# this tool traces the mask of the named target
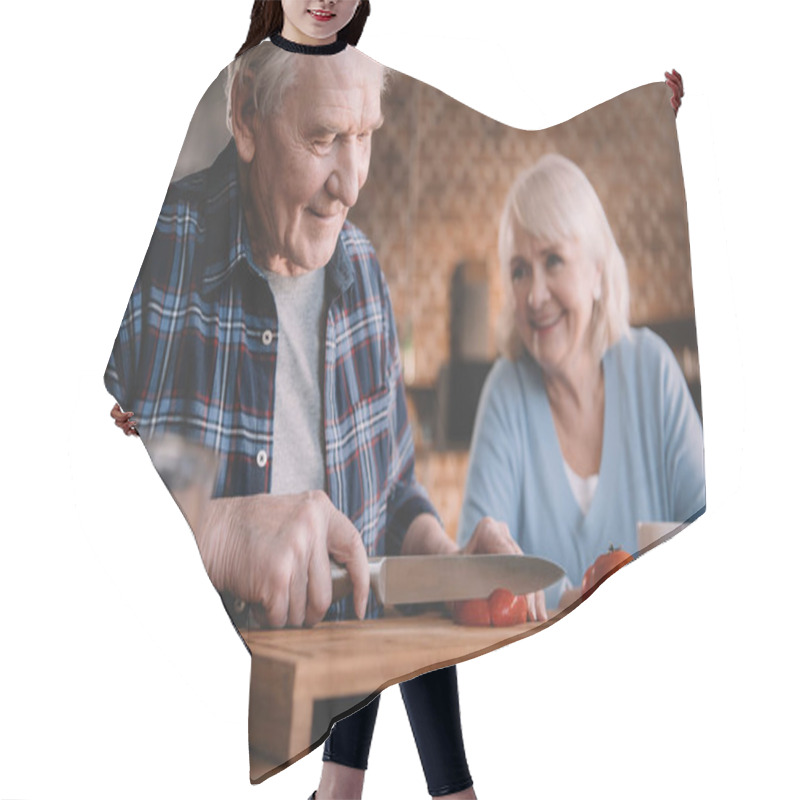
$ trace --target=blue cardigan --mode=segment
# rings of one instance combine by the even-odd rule
[[[487,515],[505,522],[524,552],[549,559],[563,566],[571,585],[580,586],[584,571],[611,543],[633,554],[637,551],[636,524],[640,521],[689,521],[705,511],[704,455],[701,423],[678,364],[664,341],[643,327],[607,350],[602,362],[605,382],[605,406],[602,456],[596,492],[587,514],[582,514],[569,484],[540,368],[527,353],[517,361],[501,359],[494,365],[483,389],[472,441],[468,474],[458,536],[463,546],[481,518]],[[547,592],[548,607],[555,607],[565,582]]]

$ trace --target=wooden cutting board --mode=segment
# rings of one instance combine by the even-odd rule
[[[456,625],[441,614],[428,613],[418,616],[392,616],[376,620],[321,623],[313,629],[242,632],[252,655],[249,724],[251,755],[251,782],[258,783],[302,757],[328,735],[330,717],[314,722],[314,704],[323,701],[346,698],[338,714],[351,708],[384,688],[432,669],[447,666],[490,651],[531,634],[554,620],[505,628],[473,628]]]

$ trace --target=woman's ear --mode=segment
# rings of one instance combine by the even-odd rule
[[[245,70],[237,75],[231,88],[231,125],[236,146],[239,157],[244,163],[250,163],[254,157],[256,136],[257,114],[253,97],[253,73],[249,70]]]

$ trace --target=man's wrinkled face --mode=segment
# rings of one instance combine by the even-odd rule
[[[280,110],[264,119],[254,117],[252,152],[238,150],[249,170],[246,183],[249,206],[248,222],[256,260],[271,269],[292,274],[319,269],[331,259],[349,209],[355,204],[368,175],[372,133],[382,124],[381,101],[382,72],[375,63],[353,50],[332,56],[300,57],[296,81],[286,90]]]

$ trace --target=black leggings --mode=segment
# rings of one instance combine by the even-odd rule
[[[456,669],[449,667],[424,674],[400,685],[401,691],[424,772],[430,796],[437,797],[466,789],[473,785],[466,759],[461,729]],[[380,700],[379,695],[368,706],[336,723],[324,747],[323,760],[366,771],[371,742]]]

